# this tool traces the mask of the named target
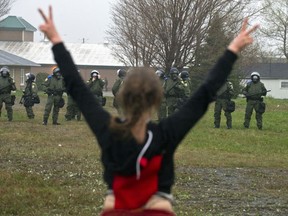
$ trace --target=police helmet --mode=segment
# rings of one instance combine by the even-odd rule
[[[179,70],[177,68],[173,67],[172,67],[169,72],[170,75],[174,74],[178,75],[179,74]]]
[[[95,70],[92,70],[90,74],[91,77],[97,77],[99,75],[99,71]]]
[[[61,74],[60,71],[61,70],[57,67],[53,69],[53,75]]]
[[[10,72],[8,68],[6,67],[2,67],[0,70],[1,75],[2,77],[6,77],[9,76]]]
[[[126,76],[126,71],[123,69],[118,69],[117,72],[117,76],[120,78],[122,78]]]
[[[34,81],[35,79],[35,75],[31,73],[27,73],[26,75],[25,73],[27,80],[29,80]]]
[[[165,75],[165,71],[163,69],[159,69],[155,72],[158,77],[163,78]]]
[[[260,79],[260,74],[257,72],[252,72],[251,75],[251,80],[255,83],[257,83]]]
[[[251,74],[251,78],[254,76],[258,76],[260,79],[260,74],[257,72],[252,72]]]
[[[183,79],[184,80],[189,78],[189,74],[188,71],[185,70],[181,72],[180,75],[181,79]]]

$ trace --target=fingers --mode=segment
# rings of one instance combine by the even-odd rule
[[[259,26],[260,25],[255,25],[252,27],[248,29],[247,30],[248,24],[248,18],[245,18],[242,24],[242,26],[240,32],[234,39],[230,44],[228,47],[229,50],[237,54],[238,53],[242,50],[248,45],[253,43],[253,38],[251,35],[251,33],[255,31]]]
[[[49,16],[50,20],[54,20],[53,19],[52,6],[50,4],[49,9]]]
[[[48,21],[48,20],[42,9],[39,8],[38,10],[45,22],[46,24]]]
[[[247,31],[247,33],[248,35],[255,31],[258,27],[259,29],[259,25],[257,25],[259,24],[255,25],[250,29]]]
[[[241,29],[240,31],[243,32],[245,32],[247,28],[248,22],[248,18],[246,18],[248,17],[244,18],[244,20],[242,24]]]
[[[249,35],[256,30],[259,26],[258,24],[253,26],[253,27],[248,30],[247,31],[248,19],[247,17],[245,18],[244,19],[243,24],[242,22],[241,32],[245,32],[246,35]]]
[[[45,22],[46,24],[50,19],[50,21],[53,20],[52,6],[50,4],[49,9],[49,17],[48,17],[44,14],[43,10],[39,8],[38,10]]]
[[[45,22],[45,23],[39,26],[39,28],[47,37],[52,43],[53,44],[61,43],[62,41],[61,37],[60,36],[57,31],[55,26],[53,20],[52,6],[50,4],[49,9],[49,11],[47,15],[46,16],[42,9],[39,8],[38,10]]]

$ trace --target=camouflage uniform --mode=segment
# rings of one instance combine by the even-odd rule
[[[113,105],[114,107],[117,111],[120,116],[121,112],[121,109],[117,101],[117,95],[120,89],[120,88],[124,81],[124,79],[126,76],[126,71],[123,69],[118,69],[116,73],[117,73],[117,77],[118,77],[115,81],[112,87],[112,93],[114,97],[113,100]]]
[[[182,80],[181,83],[183,87],[184,93],[184,95],[187,101],[188,98],[190,98],[192,91],[192,84],[190,80],[191,79],[184,79],[186,80]]]
[[[245,115],[244,126],[245,128],[249,128],[250,124],[251,116],[253,112],[253,108],[255,110],[256,114],[256,120],[258,129],[262,130],[262,116],[263,112],[261,112],[260,107],[263,102],[263,97],[261,96],[266,96],[267,92],[267,90],[262,82],[260,82],[260,77],[259,73],[256,72],[259,76],[257,81],[251,81],[247,84],[243,90],[243,93],[246,97],[247,104],[246,105]],[[253,78],[255,72],[254,71],[251,75],[251,79],[253,79],[252,76]]]
[[[178,101],[177,110],[185,104],[191,96],[192,92],[192,85],[188,71],[182,71],[180,74],[181,82],[182,96]]]
[[[178,107],[176,106],[179,104],[179,100],[183,97],[184,93],[183,87],[181,87],[181,80],[175,72],[171,73],[171,71],[172,70],[176,68],[172,68],[169,73],[169,78],[166,80],[164,88],[164,94],[166,99],[167,109],[167,114],[168,116],[175,112],[176,111]]]
[[[47,101],[44,112],[43,121],[43,125],[47,125],[48,119],[52,108],[53,106],[52,123],[52,124],[57,125],[59,125],[58,121],[58,117],[60,108],[59,104],[60,100],[63,100],[63,92],[65,91],[64,82],[62,76],[59,74],[57,75],[53,73],[53,75],[48,77],[45,81],[43,85],[44,85],[44,91],[48,96]]]
[[[166,99],[163,95],[162,100],[157,113],[158,119],[159,120],[163,119],[167,117],[167,108]],[[161,83],[161,85],[163,88],[163,93],[164,91],[164,90],[167,78],[165,74],[165,71],[162,69],[160,69],[155,72],[157,76],[158,76]]]
[[[121,78],[117,78],[112,87],[112,93],[114,97],[113,100],[113,105],[117,110],[118,114],[122,113],[121,112],[121,110],[117,101],[117,94],[120,88],[123,83],[123,80],[125,79]]]
[[[226,118],[226,125],[228,129],[232,128],[232,117],[231,113],[227,108],[228,103],[231,99],[234,93],[233,87],[232,83],[227,81],[217,93],[216,98],[214,109],[214,127],[216,128],[220,128],[221,114],[222,109],[224,110],[224,114]]]
[[[29,79],[27,80],[26,81],[26,85],[25,89],[23,93],[24,93],[23,97],[25,98],[26,97],[30,97],[32,101],[32,97],[33,97],[37,96],[38,90],[37,86],[35,82]],[[35,116],[33,110],[32,106],[25,106],[26,111],[27,115],[28,118],[30,119],[34,119]]]
[[[4,102],[5,104],[5,108],[7,112],[7,116],[9,121],[12,121],[13,117],[13,111],[12,106],[14,105],[15,97],[14,95],[14,99],[12,95],[11,96],[11,91],[15,91],[16,89],[15,83],[12,78],[11,78],[9,73],[9,69],[5,67],[6,68],[1,68],[0,73],[0,117],[3,104]]]
[[[79,121],[81,120],[81,113],[77,105],[74,101],[72,97],[68,94],[67,101],[66,112],[65,117],[67,121],[78,119],[76,120]]]
[[[98,101],[100,105],[102,105],[103,97],[103,88],[105,84],[105,81],[101,79],[100,80],[99,72],[95,70],[94,69],[91,73],[91,77],[87,82],[88,88],[91,90],[95,97]]]

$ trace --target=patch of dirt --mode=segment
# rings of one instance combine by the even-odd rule
[[[205,215],[208,211],[213,215],[259,215],[263,216],[278,215],[288,215],[288,169],[256,168],[184,168],[177,168],[177,172],[181,179],[176,179],[176,188],[181,190],[181,194],[176,191],[176,209],[177,207],[177,193],[180,199],[181,205],[182,207],[185,202],[184,206],[189,206],[189,209],[197,209]],[[189,179],[182,180],[180,176],[189,176]],[[186,196],[182,196],[184,192]]]
[[[199,168],[183,166],[179,166],[176,170],[176,179],[173,191],[175,198],[175,209],[177,216],[188,215],[198,215],[202,216],[213,215],[229,215],[282,216],[288,215],[288,169],[272,168]],[[102,180],[102,172],[100,160],[94,160],[98,157],[91,154],[88,158],[74,157],[68,153],[61,156],[55,155],[38,155],[31,150],[29,156],[22,157],[16,153],[23,152],[20,142],[17,146],[17,151],[10,152],[5,150],[2,155],[6,155],[0,159],[0,169],[10,173],[20,173],[22,172],[42,176],[44,180],[57,180],[58,185],[64,185],[69,187],[69,190],[73,191],[81,186],[85,186],[85,193],[91,197],[95,196],[94,190],[97,190],[97,194],[105,194],[106,188]],[[100,208],[103,201],[102,199],[90,205],[89,209],[96,206]],[[84,207],[75,205],[82,211]],[[6,148],[3,143],[2,148]],[[95,211],[101,211],[97,209]]]

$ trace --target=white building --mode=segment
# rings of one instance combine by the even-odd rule
[[[39,73],[44,73],[51,74],[53,69],[56,65],[52,54],[51,43],[47,41],[37,42],[33,42],[36,29],[22,18],[14,16],[8,16],[8,17],[0,21],[0,66],[8,66],[10,70],[10,74],[14,78],[17,88],[20,89],[24,87],[25,83],[25,74],[31,72],[36,75]],[[77,66],[84,80],[89,80],[91,71],[96,69],[100,72],[101,78],[105,79],[107,86],[107,90],[111,88],[117,77],[116,71],[121,68],[125,68],[125,65],[116,59],[113,54],[114,47],[110,44],[105,43],[101,44],[68,43],[67,43],[66,46],[71,53],[75,63]]]

